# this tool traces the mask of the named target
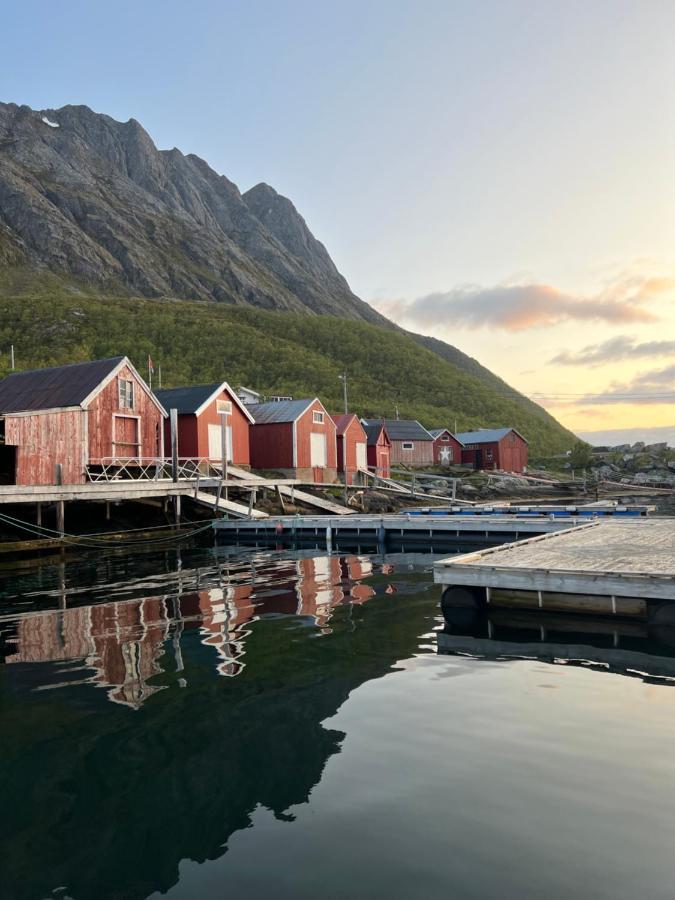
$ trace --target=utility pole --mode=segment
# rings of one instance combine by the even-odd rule
[[[343,385],[344,412],[347,414],[349,410],[348,409],[347,380],[347,373],[345,372],[338,376],[339,380],[341,380]]]

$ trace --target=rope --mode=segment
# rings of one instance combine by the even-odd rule
[[[57,531],[41,526],[33,525],[25,521],[0,513],[0,521],[43,539],[51,539],[55,537],[64,542],[91,549],[103,549],[118,546],[130,547],[149,546],[187,540],[211,528],[214,520],[209,521],[200,527],[184,534],[176,535],[168,535],[164,537],[136,541],[122,540],[117,541],[113,540],[101,541],[89,540],[95,538],[96,534],[78,536],[66,533],[62,535]],[[133,529],[132,531],[143,530],[141,529]],[[106,533],[99,533],[100,537]]]

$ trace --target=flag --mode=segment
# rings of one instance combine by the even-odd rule
[[[154,365],[150,355],[148,355],[148,369],[149,373],[154,374],[155,368],[154,370]]]

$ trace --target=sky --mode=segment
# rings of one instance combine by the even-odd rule
[[[451,342],[539,402],[576,433],[675,429],[675,52],[675,4],[667,0],[566,0],[562,2],[395,0],[323,2],[292,0],[210,0],[97,3],[25,1],[4,9],[0,99],[43,109],[81,102],[122,121],[139,119],[160,148],[194,152],[245,190],[263,180],[291,198],[359,296],[407,327]]]

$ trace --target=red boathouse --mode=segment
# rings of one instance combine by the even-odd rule
[[[498,469],[510,472],[524,472],[527,466],[529,445],[527,440],[513,428],[502,428],[500,429],[482,429],[474,432],[460,433],[454,436],[463,444],[462,457],[462,462],[472,465],[474,469]]]
[[[83,483],[87,481],[87,469],[117,460],[126,464],[133,459],[163,457],[163,423],[166,412],[126,356],[15,373],[0,381],[0,482],[5,484],[38,485]]]
[[[367,441],[367,455],[368,467],[371,473],[383,478],[390,478],[390,453],[391,443],[385,425],[381,422],[363,426],[366,433]]]
[[[349,485],[358,483],[358,471],[367,469],[367,435],[357,416],[353,414],[345,414],[333,417],[337,433],[337,465],[338,471]]]
[[[433,438],[433,452],[434,464],[438,466],[457,464],[462,463],[462,443],[447,429],[430,429],[429,431]]]
[[[249,428],[253,421],[253,417],[227,382],[216,384],[200,385],[155,391],[156,395],[167,412],[176,408],[178,415],[178,454],[180,458],[196,458],[222,462],[222,414],[227,415],[227,441],[228,461],[239,466],[250,466]],[[165,422],[164,439],[168,454],[171,445],[170,434],[170,423],[168,418]]]
[[[291,478],[297,478],[302,481],[331,483],[337,481],[337,453],[335,424],[319,399],[307,399],[275,401],[250,405],[248,409],[255,421],[250,430],[251,464],[253,468],[279,471]]]

